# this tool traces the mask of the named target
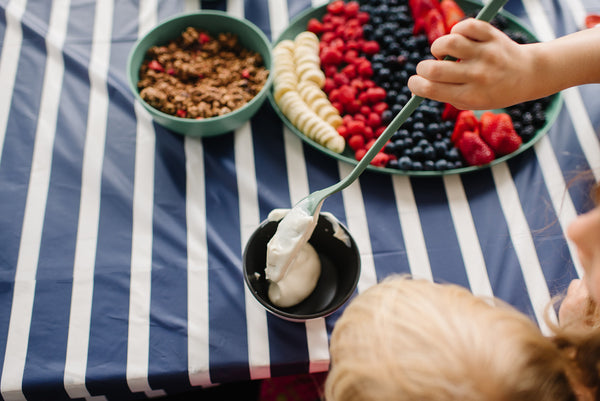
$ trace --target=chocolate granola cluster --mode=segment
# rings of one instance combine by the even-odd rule
[[[181,35],[164,46],[153,46],[148,50],[146,59],[140,69],[140,78],[137,85],[142,98],[153,107],[165,113],[184,118],[201,119],[223,115],[241,107],[252,99],[263,87],[270,72],[265,68],[261,55],[242,47],[237,36],[230,33],[221,33],[214,37],[205,32],[189,26]]]

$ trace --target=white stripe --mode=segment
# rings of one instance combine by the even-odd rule
[[[294,205],[303,198],[308,195],[310,190],[306,170],[306,165],[303,152],[302,141],[285,127],[284,130],[284,145],[290,195],[292,205]],[[328,345],[328,338],[324,318],[320,318],[305,323],[309,358],[309,371],[319,371],[325,360],[329,360]]]
[[[520,265],[538,324],[544,333],[550,332],[544,318],[545,307],[550,304],[550,295],[537,255],[531,232],[521,206],[517,191],[506,163],[502,163],[491,168],[497,192],[506,221],[513,246]],[[556,323],[556,317],[553,310],[549,310],[549,318]]]
[[[287,2],[284,0],[268,0],[269,15],[271,34],[272,41],[276,40],[283,31],[288,25],[289,18],[288,17],[288,13]]]
[[[79,216],[74,263],[72,297],[64,376],[65,389],[70,397],[92,399],[85,385],[93,289],[93,280],[95,263],[99,216],[102,169],[105,143],[108,102],[106,79],[109,61],[113,12],[113,2],[108,0],[96,3],[92,49],[91,50],[89,75],[91,86],[90,90],[89,109],[83,159]]]
[[[235,162],[238,188],[241,238],[241,254],[250,237],[260,223],[257,188],[251,126],[248,121],[235,132],[234,140]],[[266,311],[252,295],[248,288],[244,285],[248,347],[249,366],[251,379],[257,379],[270,377],[270,357],[268,339],[268,329]]]
[[[137,121],[133,197],[132,246],[131,261],[127,358],[126,377],[128,386],[132,392],[144,392],[147,397],[154,397],[166,394],[163,390],[153,390],[149,384],[148,379],[151,285],[153,228],[154,171],[155,149],[155,134],[151,117],[139,103],[135,102],[134,107]],[[140,3],[138,34],[140,37],[156,23],[156,2],[145,1]]]
[[[209,344],[208,261],[206,228],[205,177],[202,140],[197,138],[185,137],[186,168],[186,200],[188,267],[188,368],[190,383],[194,386],[210,385],[209,362]]]
[[[31,169],[16,270],[14,292],[7,338],[6,350],[0,385],[0,390],[5,400],[24,399],[21,389],[26,357],[35,291],[35,283],[52,163],[52,158],[59,102],[64,72],[62,53],[68,22],[69,0],[53,3],[46,40],[47,56],[38,121],[36,129]]]
[[[485,262],[469,205],[460,177],[457,175],[444,175],[443,178],[449,206],[454,226],[459,244],[471,290],[476,295],[487,296],[491,297],[493,294],[486,268]]]
[[[433,281],[433,276],[431,270],[430,263],[423,234],[418,211],[409,177],[405,176],[396,175],[392,177],[393,188],[403,236],[404,240],[411,273],[414,278],[421,278]]]
[[[6,27],[3,41],[2,52],[0,55],[0,81],[4,87],[2,96],[0,96],[0,162],[2,157],[9,114],[12,98],[22,41],[21,19],[25,11],[27,0],[14,0],[9,2],[5,9]]]
[[[557,215],[562,231],[566,232],[568,225],[577,217],[577,213],[571,198],[568,194],[566,186],[560,166],[553,151],[549,138],[544,135],[534,146],[537,157],[541,167],[541,171],[553,205]],[[574,266],[579,277],[583,277],[583,270],[578,256],[576,247],[573,242],[567,239],[567,244]]]
[[[576,24],[579,29],[584,29],[586,28],[585,24],[585,20],[587,13],[583,4],[580,0],[568,0],[564,2],[569,8],[574,20],[575,20]],[[564,3],[563,6],[564,8]]]
[[[212,384],[210,377],[209,348],[208,258],[207,249],[205,189],[204,151],[201,139],[186,136],[184,140],[186,159],[186,207],[188,263],[188,376],[192,386],[208,386]],[[200,0],[186,0],[184,6],[184,12],[190,12],[201,8]]]
[[[240,18],[244,18],[244,1],[234,0],[227,0],[227,4],[226,7],[227,13],[235,17]]]
[[[361,272],[357,287],[358,292],[360,293],[377,283],[377,278],[367,222],[366,214],[359,179],[342,191],[343,202],[345,207],[348,229],[351,233],[356,243],[360,253],[361,263]],[[338,168],[340,172],[340,177],[344,177],[350,174],[354,166],[347,163],[338,162]]]

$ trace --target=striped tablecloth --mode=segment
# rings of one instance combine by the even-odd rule
[[[267,101],[253,120],[231,134],[203,140],[184,138],[157,126],[134,100],[126,82],[125,63],[134,41],[156,23],[176,13],[199,8],[217,8],[251,20],[274,40],[293,17],[313,4],[309,0],[143,1],[107,0],[0,0],[0,393],[3,400],[126,399],[181,392],[191,387],[296,373],[323,371],[329,367],[328,336],[339,314],[302,324],[284,321],[266,313],[249,295],[241,275],[241,250],[255,227],[275,208],[288,207],[310,192],[328,186],[350,172],[351,166],[316,151],[285,129]],[[478,294],[498,296],[534,318],[545,331],[543,312],[551,297],[565,289],[570,280],[582,274],[572,245],[565,241],[564,231],[575,215],[590,208],[586,190],[600,172],[600,90],[596,84],[564,91],[564,105],[553,128],[531,149],[511,161],[472,174],[424,179],[368,172],[346,190],[328,199],[323,206],[349,227],[363,256],[359,292],[394,272],[467,286]],[[597,0],[511,0],[505,8],[520,18],[543,41],[580,29],[587,13],[600,11]],[[596,176],[570,183],[577,173],[595,167]]]

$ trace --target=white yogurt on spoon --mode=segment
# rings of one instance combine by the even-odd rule
[[[318,221],[319,211],[313,216],[308,214],[301,208],[294,207],[290,210],[275,209],[268,216],[269,220],[277,220],[281,218],[275,234],[267,244],[267,252],[265,274],[266,278],[270,283],[268,294],[271,302],[280,307],[288,307],[297,304],[306,298],[314,290],[321,271],[321,264],[317,253],[308,242]]]

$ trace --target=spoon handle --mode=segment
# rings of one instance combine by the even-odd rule
[[[337,183],[329,187],[316,191],[301,201],[306,209],[313,214],[317,211],[323,201],[326,197],[344,189],[359,177],[375,156],[385,145],[390,138],[417,108],[425,98],[419,96],[413,95],[394,118],[349,174]],[[506,3],[509,0],[491,0],[481,9],[475,19],[489,22]],[[445,58],[449,60],[456,60],[450,57]]]

